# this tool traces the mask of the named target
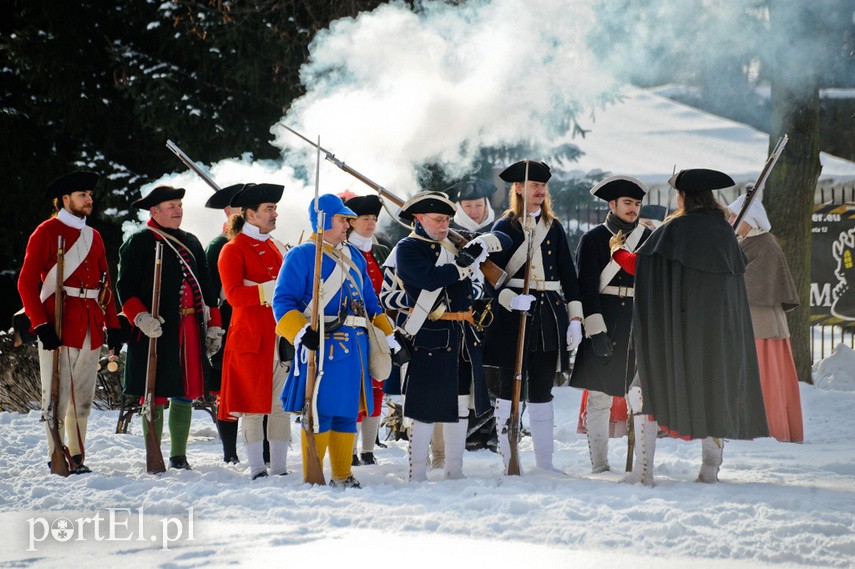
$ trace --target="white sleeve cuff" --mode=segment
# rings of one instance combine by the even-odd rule
[[[580,301],[571,301],[567,307],[570,319],[582,319],[584,316],[582,305]]]
[[[608,331],[601,313],[596,313],[585,318],[583,322],[585,335],[588,339],[599,333],[603,333]]]

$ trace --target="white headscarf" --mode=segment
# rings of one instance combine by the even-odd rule
[[[771,225],[766,212],[759,198],[755,197],[752,201],[742,220],[747,223],[752,227],[751,235],[754,235],[770,231]],[[742,208],[747,195],[740,195],[735,201],[728,205],[728,209],[735,215],[738,215]]]

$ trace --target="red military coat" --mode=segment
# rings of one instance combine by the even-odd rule
[[[54,324],[54,306],[55,294],[48,297],[43,304],[40,298],[40,292],[44,278],[57,261],[58,236],[62,235],[65,242],[65,251],[69,250],[82,234],[80,230],[66,224],[54,217],[42,222],[30,237],[27,245],[24,262],[18,280],[18,288],[26,314],[30,320],[33,329],[45,323]],[[115,304],[111,296],[105,310],[101,308],[96,298],[83,298],[67,293],[63,307],[62,330],[61,337],[63,345],[82,350],[87,332],[91,333],[89,349],[96,349],[105,343],[104,328],[120,328]],[[98,231],[92,229],[92,242],[86,257],[72,274],[65,273],[64,286],[77,290],[81,288],[91,290],[98,289],[103,274],[108,290],[112,291],[104,244]]]
[[[223,247],[219,257],[218,265],[224,293],[233,310],[226,341],[222,367],[222,382],[219,418],[229,418],[231,413],[261,413],[266,414],[271,412],[273,363],[277,340],[275,328],[276,324],[271,306],[272,297],[263,306],[258,284],[275,279],[282,265],[283,256],[272,239],[260,241],[241,233]],[[257,284],[247,285],[246,280]]]

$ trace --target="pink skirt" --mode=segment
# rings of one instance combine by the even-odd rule
[[[803,424],[799,385],[789,339],[767,339],[755,338],[762,390],[770,435],[781,442],[804,442]]]

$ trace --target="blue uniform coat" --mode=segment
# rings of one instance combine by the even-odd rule
[[[328,332],[323,349],[323,371],[317,402],[319,416],[356,418],[361,408],[370,415],[373,410],[372,398],[366,396],[372,388],[368,367],[368,341],[366,328],[343,325],[332,333]],[[274,316],[278,322],[289,311],[304,312],[312,297],[315,250],[315,242],[309,241],[291,249],[286,256],[276,282],[273,303]],[[357,269],[348,269],[361,290],[356,289],[349,279],[345,278],[336,296],[326,306],[322,314],[343,319],[348,315],[359,316],[353,311],[352,301],[364,301],[369,318],[382,313],[368,276],[366,261],[358,249],[350,244],[345,244]],[[286,412],[302,412],[305,398],[307,363],[302,361],[298,352],[288,377],[281,398]],[[336,262],[324,254],[321,273],[324,280],[333,272]]]

